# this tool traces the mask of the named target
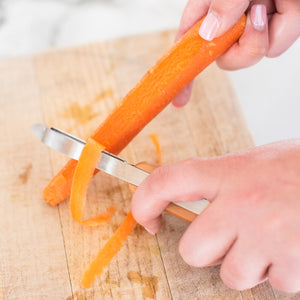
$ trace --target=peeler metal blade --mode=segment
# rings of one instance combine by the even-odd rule
[[[31,128],[32,132],[47,146],[64,154],[71,158],[78,160],[86,142],[61,130],[53,127],[49,128],[43,124],[34,124]],[[135,186],[139,186],[142,182],[142,181],[150,174],[128,163],[119,157],[103,150],[96,168],[106,173],[118,178]],[[198,214],[205,209],[209,202],[203,199],[198,201],[190,202],[173,202],[178,206]]]
[[[73,159],[78,160],[83,149],[85,144],[85,141],[78,138],[63,131],[53,127],[49,128],[43,124],[34,124],[31,128],[32,132],[47,146],[64,154]],[[128,163],[124,160],[119,157],[112,154],[104,150],[101,155],[98,163],[96,168],[115,177],[116,177],[133,185],[137,186],[150,174]]]

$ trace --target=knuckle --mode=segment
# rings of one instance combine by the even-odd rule
[[[132,214],[134,218],[139,224],[143,226],[147,226],[157,217],[154,212],[153,207],[156,204],[149,199],[145,196],[146,197],[138,197],[139,199],[134,198],[137,196],[133,196],[131,208]]]
[[[149,210],[151,213],[151,209],[147,208],[150,206],[150,201],[148,201],[146,196],[144,196],[144,193],[137,190],[132,199],[131,208],[132,214],[135,220],[140,224],[144,226],[145,225],[149,222]]]
[[[202,158],[196,157],[193,158],[189,158],[183,161],[183,176],[187,176],[191,174],[193,174],[193,176],[197,176],[199,170],[204,167],[207,160]]]
[[[229,1],[225,1],[219,2],[219,5],[215,4],[213,8],[214,11],[218,13],[218,14],[222,16],[226,16],[230,10],[231,11],[233,10],[241,3],[237,0],[231,0]]]
[[[144,214],[138,211],[136,211],[132,210],[132,213],[134,217],[138,224],[139,223],[141,225],[145,226],[147,224],[148,220],[144,215]]]
[[[152,193],[157,193],[157,191],[161,191],[166,185],[169,179],[170,173],[170,167],[168,166],[162,166],[164,167],[160,167],[154,170],[149,177],[148,185]]]
[[[164,166],[156,169],[151,173],[143,183],[139,186],[134,194],[132,199],[131,206],[132,213],[136,221],[141,225],[146,226],[159,216],[155,215],[157,214],[156,205],[158,200],[162,200],[161,198],[161,194],[164,190],[168,184],[170,171],[168,166]]]
[[[258,45],[251,45],[253,46],[248,46],[247,51],[248,56],[253,59],[260,59],[264,57],[266,55],[267,51],[265,47]]]
[[[294,260],[293,259],[288,262],[287,262],[285,266],[271,266],[271,267],[268,273],[268,278],[271,285],[276,289],[284,292],[291,293],[299,292],[300,290],[300,285],[299,268],[298,270],[299,262],[299,257]]]
[[[189,265],[195,267],[200,267],[193,258],[193,255],[191,253],[191,248],[181,239],[179,243],[179,248],[178,246],[179,253],[183,260]]]
[[[300,282],[297,283],[299,284],[295,284],[293,281],[286,279],[288,278],[283,278],[283,276],[271,275],[269,275],[269,279],[268,277],[270,284],[276,289],[285,292],[290,293],[294,293],[300,291]]]
[[[244,274],[245,274],[241,269],[238,264],[231,264],[230,266],[226,267],[221,266],[220,276],[225,285],[230,288],[236,290],[243,290],[249,288],[249,286]]]
[[[207,266],[211,263],[207,261],[206,256],[203,252],[203,249],[197,245],[192,245],[183,238],[182,238],[179,243],[178,250],[180,255],[185,262],[189,265],[193,267],[203,267]]]
[[[147,220],[144,215],[143,210],[139,209],[140,208],[136,205],[132,205],[131,209],[132,213],[132,214],[134,218],[139,224],[144,225],[147,221]]]

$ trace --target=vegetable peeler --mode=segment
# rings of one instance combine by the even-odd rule
[[[71,158],[78,160],[85,145],[85,141],[54,127],[49,128],[43,124],[34,124],[31,128],[33,134],[39,138],[45,145],[66,155]],[[120,179],[134,186],[139,186],[142,182],[150,173],[147,172],[133,165],[126,162],[126,161],[119,157],[104,150],[101,154],[99,161],[96,168],[104,172]],[[186,221],[191,222],[195,219],[195,217],[203,211],[209,203],[206,199],[196,201],[194,202],[178,202],[170,203],[166,210],[169,213]]]

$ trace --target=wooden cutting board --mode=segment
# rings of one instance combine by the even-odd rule
[[[287,299],[293,297],[273,290],[267,282],[250,290],[240,292],[227,289],[220,280],[218,267],[197,269],[187,266],[177,252],[179,239],[189,224],[165,213],[162,231],[154,237],[150,235],[140,226],[136,228],[114,260],[89,290],[82,289],[79,284],[82,274],[97,253],[120,223],[129,209],[131,196],[127,184],[105,174],[97,174],[91,185],[85,209],[86,216],[96,215],[112,204],[119,210],[110,222],[99,228],[86,228],[74,222],[71,218],[67,200],[56,207],[50,207],[42,200],[42,190],[52,177],[66,162],[66,158],[60,154],[48,149],[32,136],[29,128],[33,123],[40,122],[63,129],[82,138],[87,137],[149,68],[173,42],[174,32],[163,32],[158,34],[127,38],[110,42],[56,51],[29,57],[0,60],[1,146],[0,234],[0,299],[218,299]],[[157,157],[149,134],[156,132],[161,143],[163,165],[194,156],[213,156],[251,147],[253,143],[237,104],[235,96],[225,73],[212,64],[196,81],[191,102],[183,109],[179,110],[169,107],[141,132],[120,155],[133,164],[144,160],[155,164]]]

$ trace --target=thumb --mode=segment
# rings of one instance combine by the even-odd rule
[[[223,34],[227,31],[237,22],[248,7],[250,2],[249,0],[226,0],[228,1],[220,0],[213,0],[209,9],[208,13],[203,22],[199,30],[200,36],[204,39],[210,41],[219,36]]]
[[[138,188],[134,194],[132,200],[131,208],[133,215],[137,222],[146,228],[149,232],[154,234],[159,231],[161,224],[160,216],[170,202],[188,202],[200,200],[204,198],[212,202],[218,194],[222,182],[225,175],[225,168],[222,167],[223,164],[222,159],[215,158],[205,159],[195,158],[179,162],[173,164],[155,169],[143,182]]]

